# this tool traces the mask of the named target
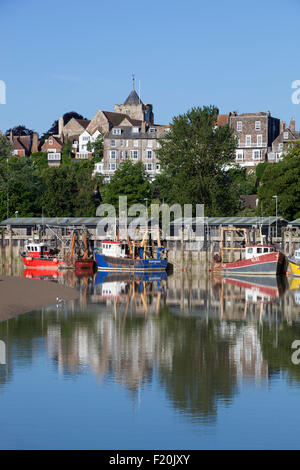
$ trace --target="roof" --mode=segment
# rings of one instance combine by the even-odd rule
[[[13,146],[15,150],[25,150],[25,148],[19,140],[19,138],[15,136],[13,138]]]
[[[133,89],[127,98],[124,103],[124,105],[136,105],[143,104],[135,90]]]
[[[129,116],[126,114],[125,114],[114,112],[103,111],[103,113],[111,124],[114,126],[119,126],[124,119],[126,119],[134,126],[138,126],[142,124],[142,121],[140,120],[133,119]]]
[[[240,195],[240,199],[241,198],[243,202],[242,206],[243,208],[246,207],[255,208],[257,207],[258,197],[255,193],[254,195]]]
[[[277,222],[283,222],[288,223],[287,220],[280,217],[236,217],[209,217],[187,218],[180,218],[170,223],[173,225],[191,224],[195,224],[196,222],[205,224],[206,225],[225,225],[223,226],[231,225],[240,226],[267,225],[271,225]]]
[[[86,129],[91,121],[86,119],[75,119],[82,127]]]
[[[63,226],[78,225],[96,225],[100,222],[108,222],[106,217],[43,217],[12,217],[0,222],[0,226],[12,225],[17,226],[24,225],[22,226],[31,225],[41,225],[45,224],[50,225],[59,225]],[[198,222],[207,225],[236,225],[240,226],[265,225],[271,225],[276,223],[276,218],[278,222],[287,222],[286,220],[280,217],[204,217],[200,217],[196,218],[181,218],[171,222],[172,225],[191,224]],[[128,222],[133,218],[127,217]],[[300,219],[296,219],[298,222],[300,225]],[[290,223],[294,224],[295,221]]]
[[[216,125],[222,127],[223,127],[229,123],[229,116],[231,115],[227,114],[219,114],[217,120]]]

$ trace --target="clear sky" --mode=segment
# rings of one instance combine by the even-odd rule
[[[271,111],[272,115],[287,121],[293,115],[296,119],[296,128],[300,130],[300,106],[292,103],[292,82],[300,79],[299,55],[300,45],[299,22],[300,0],[254,0],[250,2],[241,0],[184,0],[152,0],[148,2],[137,0],[120,1],[84,0],[0,0],[0,79],[6,83],[6,104],[0,104],[0,127],[2,131],[19,124],[23,124],[40,132],[46,131],[55,119],[69,111],[75,111],[91,119],[99,107],[112,112],[114,103],[123,103],[131,88],[131,74],[135,72],[137,89],[141,83],[141,97],[144,103],[153,103],[156,123],[171,122],[173,116],[184,112],[192,106],[217,105],[222,113],[234,110],[240,112]]]

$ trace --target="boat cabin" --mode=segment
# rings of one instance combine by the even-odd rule
[[[295,250],[294,255],[293,257],[297,260],[300,260],[300,250]]]
[[[127,242],[119,242],[108,240],[106,240],[101,242],[102,251],[103,255],[108,256],[110,256],[116,258],[124,258],[128,256],[129,252],[129,250]]]
[[[50,256],[49,255],[49,250],[48,246],[44,243],[37,243],[32,241],[28,241],[30,242],[26,245],[26,249],[27,251],[29,256],[34,257]]]
[[[276,251],[275,247],[272,245],[253,245],[255,246],[250,246],[246,247],[246,250],[245,259],[250,259],[254,257],[265,255]]]

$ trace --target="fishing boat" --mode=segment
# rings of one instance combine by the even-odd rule
[[[58,256],[60,252],[56,249],[49,248],[47,244],[43,242],[35,242],[34,240],[30,240],[25,246],[25,250],[21,254],[22,259],[24,264],[26,268],[40,268],[45,269],[58,270],[60,265],[64,263],[63,259]]]
[[[105,240],[101,242],[101,248],[94,248],[94,254],[98,269],[99,270],[112,271],[162,271],[166,269],[167,265],[167,260],[161,258],[163,247],[157,247],[157,258],[146,257],[146,246],[135,246],[135,242],[125,241],[121,241]]]
[[[300,250],[296,250],[292,255],[288,257],[289,266],[292,274],[294,275],[292,276],[300,276]]]
[[[286,259],[284,254],[276,250],[276,249],[273,245],[263,244],[256,244],[258,245],[247,246],[245,249],[245,258],[234,262],[224,262],[220,259],[211,265],[212,270],[222,273],[232,273],[248,275],[278,275],[286,273]]]
[[[268,276],[258,277],[254,276],[232,275],[228,274],[227,277],[221,278],[220,283],[235,286],[240,289],[245,291],[245,298],[247,302],[252,303],[270,303],[281,296],[287,288],[286,282],[287,282],[285,277],[275,276]]]

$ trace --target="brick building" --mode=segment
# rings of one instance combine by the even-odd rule
[[[267,160],[268,148],[270,148],[273,142],[280,133],[280,120],[271,116],[270,112],[247,113],[239,114],[234,112],[230,115],[229,122],[234,131],[235,134],[238,138],[238,144],[236,152],[236,163],[239,163],[243,167],[253,169],[259,163]]]
[[[300,143],[300,132],[295,130],[295,121],[292,117],[289,124],[289,127],[286,127],[286,122],[281,122],[281,131],[279,135],[275,139],[272,143],[272,145],[268,152],[268,159],[267,157],[268,162],[276,162],[283,158],[282,157],[284,152],[291,144],[296,143]]]

